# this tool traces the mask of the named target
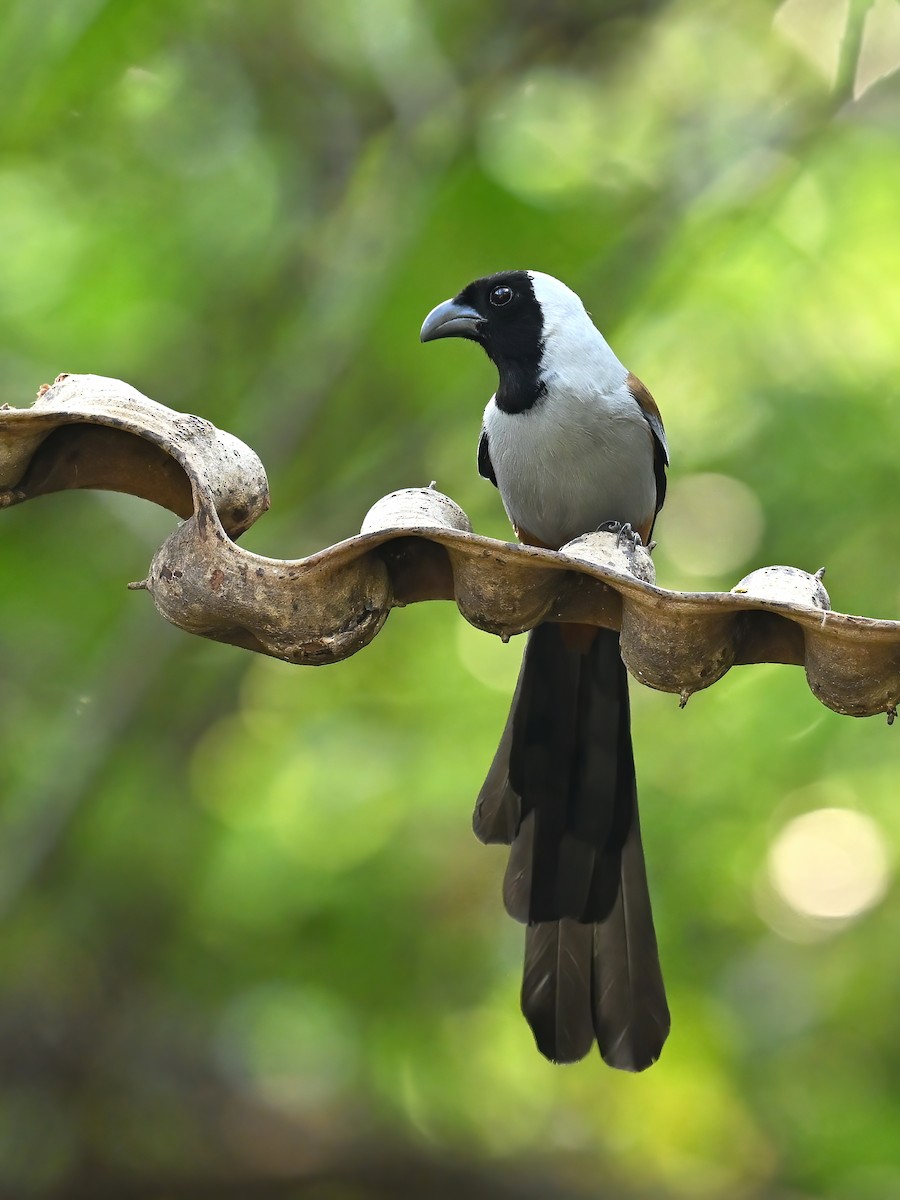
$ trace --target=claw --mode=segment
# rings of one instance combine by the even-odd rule
[[[640,534],[631,526],[631,524],[627,522],[621,525],[617,535],[617,547],[625,546],[632,551],[643,544]]]
[[[612,520],[603,522],[597,527],[596,532],[608,532],[616,535],[617,548],[627,543],[633,549],[643,544],[640,534],[635,531],[630,523]]]

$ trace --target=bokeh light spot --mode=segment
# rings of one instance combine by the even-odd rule
[[[189,177],[209,175],[237,158],[249,148],[256,117],[254,99],[245,74],[235,58],[212,52],[197,44],[184,44],[177,51],[158,56],[145,66],[128,68],[121,78],[118,99],[123,116],[130,122],[135,145],[159,168]]]
[[[776,217],[776,224],[780,232],[801,251],[812,254],[819,250],[828,231],[829,221],[828,207],[824,193],[815,177],[805,172],[789,190]]]
[[[461,663],[471,675],[485,686],[510,695],[514,687],[521,659],[522,642],[504,644],[500,638],[490,636],[465,622],[459,622],[456,633],[457,651]]]
[[[849,0],[785,0],[775,15],[774,27],[822,73],[829,83],[834,83],[837,75],[840,46],[846,23]]]
[[[783,827],[772,843],[768,858],[769,879],[777,894],[798,914],[816,920],[846,921],[857,917],[878,903],[886,893],[890,872],[884,839],[878,824],[867,815],[843,808],[821,808],[794,818]]]
[[[248,1087],[273,1106],[289,1112],[318,1111],[323,1105],[338,1099],[353,1077],[358,1047],[353,1024],[336,995],[292,984],[274,982],[254,987],[238,995],[221,1013],[216,1036],[216,1054],[223,1068],[235,1083]]]
[[[343,872],[377,853],[386,842],[401,815],[395,792],[396,779],[389,751],[374,737],[367,737],[359,730],[351,753],[347,753],[347,743],[330,731],[322,731],[318,754],[309,744],[287,759],[271,780],[264,804],[266,824],[283,848],[294,858],[324,871]],[[363,772],[358,765],[367,764]]]
[[[483,168],[509,190],[529,199],[551,199],[586,188],[591,182],[595,165],[601,153],[600,105],[591,85],[575,76],[555,71],[543,70],[535,73],[499,98],[482,122],[479,132],[479,146]]]
[[[900,65],[900,4],[895,0],[875,0],[867,15],[854,84],[854,98],[858,99],[876,82],[897,70]]]
[[[760,503],[753,491],[739,480],[721,474],[701,473],[674,480],[670,486],[663,517],[658,532],[661,550],[681,572],[698,576],[717,575],[735,570],[749,560],[760,544],[764,528],[764,517]]]
[[[2,269],[0,273],[0,316],[7,320],[33,316],[51,307],[66,290],[81,244],[81,233],[62,199],[67,193],[64,181],[41,171],[7,170],[0,173],[0,244],[3,248]]]

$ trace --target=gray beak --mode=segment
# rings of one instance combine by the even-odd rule
[[[422,343],[441,338],[456,336],[473,338],[484,318],[473,308],[453,300],[448,300],[434,308],[427,316],[421,328],[420,339]]]

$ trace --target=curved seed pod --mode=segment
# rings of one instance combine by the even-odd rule
[[[185,519],[156,553],[144,587],[164,617],[188,631],[297,663],[312,665],[340,661],[369,643],[394,607],[424,599],[453,599],[471,624],[508,638],[548,618],[619,629],[622,654],[630,671],[647,685],[686,697],[718,680],[732,665],[767,661],[804,665],[813,695],[835,711],[854,715],[893,714],[900,699],[900,623],[834,613],[820,576],[791,567],[765,567],[751,573],[729,593],[676,592],[657,587],[647,550],[609,532],[588,533],[556,551],[476,536],[460,506],[431,487],[404,489],[379,500],[366,516],[361,534],[301,560],[273,560],[242,549],[235,541],[269,506],[265,469],[251,449],[200,417],[171,411],[119,381],[91,375],[61,375],[28,410],[0,407],[0,509],[53,491],[88,487],[123,491],[154,501]]]

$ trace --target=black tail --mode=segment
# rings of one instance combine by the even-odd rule
[[[606,1063],[636,1072],[657,1060],[669,1029],[669,1015],[659,963],[641,842],[631,738],[627,676],[614,631],[599,629],[586,653],[568,647],[560,625],[542,624],[530,634],[507,725],[474,811],[474,830],[481,841],[511,844],[503,900],[509,914],[527,924],[522,1007],[542,1054],[556,1062],[574,1062],[587,1055],[595,1038]]]

